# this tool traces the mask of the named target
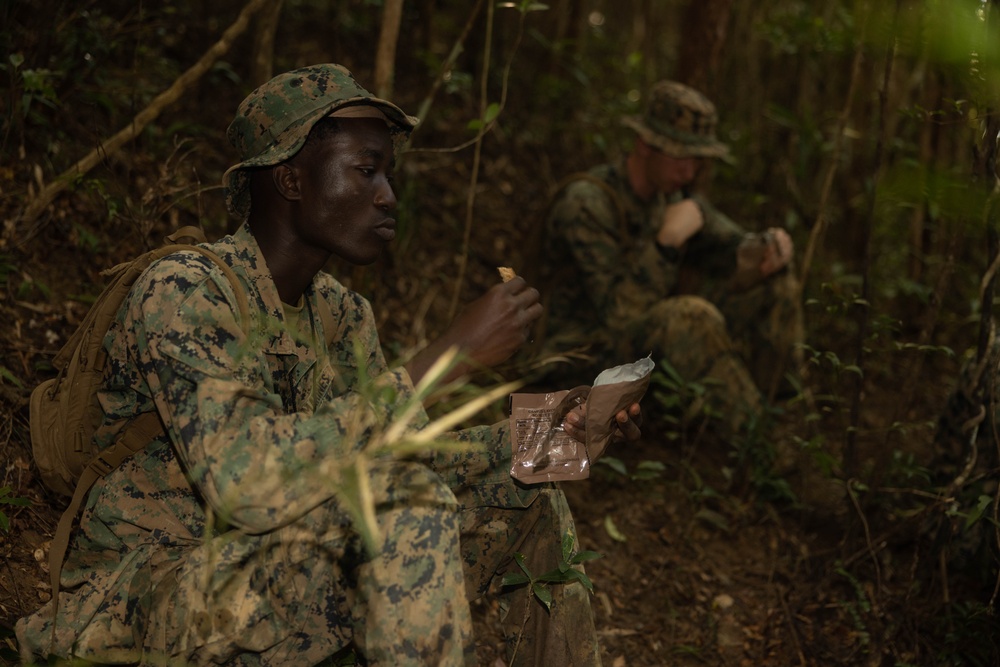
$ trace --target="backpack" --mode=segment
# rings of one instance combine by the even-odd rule
[[[53,360],[53,365],[60,371],[56,377],[42,382],[31,393],[29,408],[30,432],[33,456],[45,486],[57,493],[72,498],[59,523],[52,542],[49,555],[54,607],[58,604],[59,577],[75,517],[93,484],[165,431],[156,411],[142,414],[123,427],[113,445],[101,450],[97,449],[91,438],[104,417],[97,395],[103,384],[107,355],[103,347],[104,338],[134,283],[147,267],[160,258],[182,250],[199,252],[217,265],[232,285],[243,322],[249,321],[249,306],[246,294],[232,269],[216,253],[192,243],[206,241],[203,232],[197,227],[184,227],[165,239],[165,245],[101,273],[108,278],[108,283],[88,312],[83,321]]]

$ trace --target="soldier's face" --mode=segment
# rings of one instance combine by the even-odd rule
[[[702,164],[702,158],[694,157],[674,157],[652,148],[647,161],[648,178],[656,187],[658,191],[669,194],[677,191],[693,182]]]
[[[390,134],[385,122],[375,118],[338,119],[340,129],[308,145],[295,159],[295,167],[299,174],[300,199],[295,231],[304,245],[319,247],[353,264],[363,265],[373,263],[382,250],[395,236],[396,222],[393,217],[397,202],[391,184],[394,159]]]

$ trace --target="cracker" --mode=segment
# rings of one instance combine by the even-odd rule
[[[498,272],[499,272],[503,282],[505,283],[511,280],[517,275],[513,268],[509,267],[497,267]]]

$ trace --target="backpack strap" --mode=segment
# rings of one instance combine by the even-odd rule
[[[558,196],[570,185],[576,182],[584,181],[596,186],[603,191],[610,201],[615,212],[619,230],[619,242],[624,241],[627,236],[627,220],[625,208],[617,192],[607,181],[589,172],[577,172],[567,176],[558,183],[551,197],[553,205]]]
[[[50,577],[53,605],[53,620],[52,639],[53,645],[55,640],[56,619],[58,611],[60,582],[62,567],[77,514],[94,483],[116,468],[127,458],[144,448],[154,439],[163,434],[164,430],[157,413],[151,412],[139,415],[127,426],[114,444],[97,454],[83,471],[71,501],[61,517],[53,538],[49,554]]]
[[[334,342],[337,329],[337,323],[329,303],[321,294],[317,294],[318,309],[320,319],[324,332],[325,343],[327,348]]]
[[[164,245],[176,244],[184,242],[194,244],[208,242],[204,232],[199,226],[187,225],[176,230],[171,234],[167,235],[164,239]]]

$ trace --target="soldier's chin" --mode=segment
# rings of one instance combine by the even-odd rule
[[[346,253],[335,253],[336,257],[351,265],[360,267],[372,265],[382,256],[384,249],[389,243],[381,243],[378,248],[364,252]]]

